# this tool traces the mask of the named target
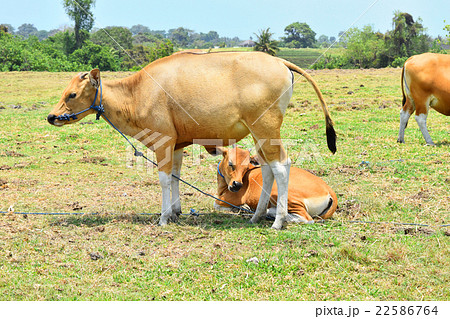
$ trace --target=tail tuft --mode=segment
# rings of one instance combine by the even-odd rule
[[[327,117],[326,120],[326,128],[327,144],[329,149],[333,154],[337,151],[336,144],[336,132],[335,132],[331,118]]]

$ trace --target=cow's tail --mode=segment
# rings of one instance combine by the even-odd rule
[[[405,78],[404,74],[405,76],[405,65],[404,65],[402,70],[401,79],[401,85],[403,98],[402,101],[402,106],[403,108],[406,102],[406,98],[404,84]]]
[[[305,71],[291,62],[281,59],[280,59],[284,64],[288,68],[293,71],[301,75],[311,84],[315,91],[318,97],[322,107],[323,112],[325,116],[326,125],[326,129],[327,143],[328,147],[333,154],[336,152],[336,134],[333,126],[333,122],[331,118],[326,104],[324,100],[323,96],[314,79]]]
[[[330,188],[329,193],[330,191],[330,196],[329,203],[327,207],[319,216],[322,219],[327,219],[329,218],[336,212],[338,205],[337,197],[334,191]]]

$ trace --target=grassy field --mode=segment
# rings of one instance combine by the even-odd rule
[[[325,55],[332,55],[334,56],[342,54],[342,48],[321,49],[305,48],[299,49],[295,49],[281,48],[277,55],[278,56],[291,62],[297,65],[302,68],[310,68],[316,62]]]
[[[186,214],[192,208],[203,214],[198,217],[182,216],[180,222],[163,228],[157,226],[157,216],[145,216],[141,213],[159,213],[161,197],[156,171],[138,161],[133,163],[131,152],[122,138],[104,121],[96,121],[92,115],[75,125],[56,128],[46,123],[46,117],[73,74],[65,73],[0,73],[0,211],[10,208],[17,212],[45,212],[86,213],[81,216],[47,216],[4,214],[0,215],[0,299],[5,300],[449,300],[449,228],[438,226],[450,223],[449,171],[450,127],[447,117],[431,110],[428,127],[437,147],[425,147],[421,134],[413,118],[406,132],[406,144],[396,144],[401,98],[399,69],[378,70],[329,70],[312,72],[328,103],[338,136],[338,152],[332,156],[326,148],[323,116],[312,88],[302,78],[297,78],[294,94],[281,131],[294,164],[313,171],[333,187],[339,197],[339,208],[332,221],[310,225],[291,225],[281,231],[273,231],[268,220],[256,225],[249,225],[247,216],[215,214],[212,209],[212,200],[183,185],[181,189],[183,210]],[[199,153],[199,148],[186,148],[182,177],[210,193],[215,193],[215,169],[218,159]],[[104,79],[126,76],[128,74],[104,72]],[[392,222],[428,224],[427,227],[393,224]],[[372,224],[361,224],[354,221],[383,222]],[[249,139],[241,145],[250,145]]]

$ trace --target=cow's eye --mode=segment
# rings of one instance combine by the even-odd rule
[[[233,164],[230,160],[229,162],[229,166],[233,171],[235,169]]]
[[[72,93],[69,95],[69,99],[72,99],[76,97],[76,93]]]

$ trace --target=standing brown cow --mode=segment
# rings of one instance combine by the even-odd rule
[[[424,54],[413,56],[406,61],[403,68],[402,77],[403,108],[400,113],[400,125],[398,143],[404,143],[404,133],[411,115],[415,111],[415,118],[425,140],[427,145],[435,145],[428,131],[426,123],[429,110],[431,108],[446,116],[450,116],[450,56],[442,54],[424,53]]]
[[[257,222],[266,211],[274,179],[278,187],[277,213],[273,228],[280,230],[287,216],[288,184],[290,161],[281,143],[280,129],[293,89],[293,71],[302,75],[310,82],[318,96],[325,116],[328,147],[334,154],[336,136],[330,116],[322,95],[315,82],[304,70],[287,61],[258,52],[223,52],[205,54],[183,53],[159,59],[133,75],[124,79],[101,82],[99,69],[75,76],[64,91],[59,102],[48,116],[49,123],[58,126],[76,122],[88,114],[96,112],[87,106],[96,106],[103,100],[104,116],[125,134],[136,137],[156,153],[162,194],[162,212],[159,225],[164,225],[176,218],[181,211],[178,180],[171,175],[180,176],[183,148],[194,143],[204,145],[230,145],[251,134],[257,146],[259,155],[267,165],[263,165],[263,190],[252,222]]]

